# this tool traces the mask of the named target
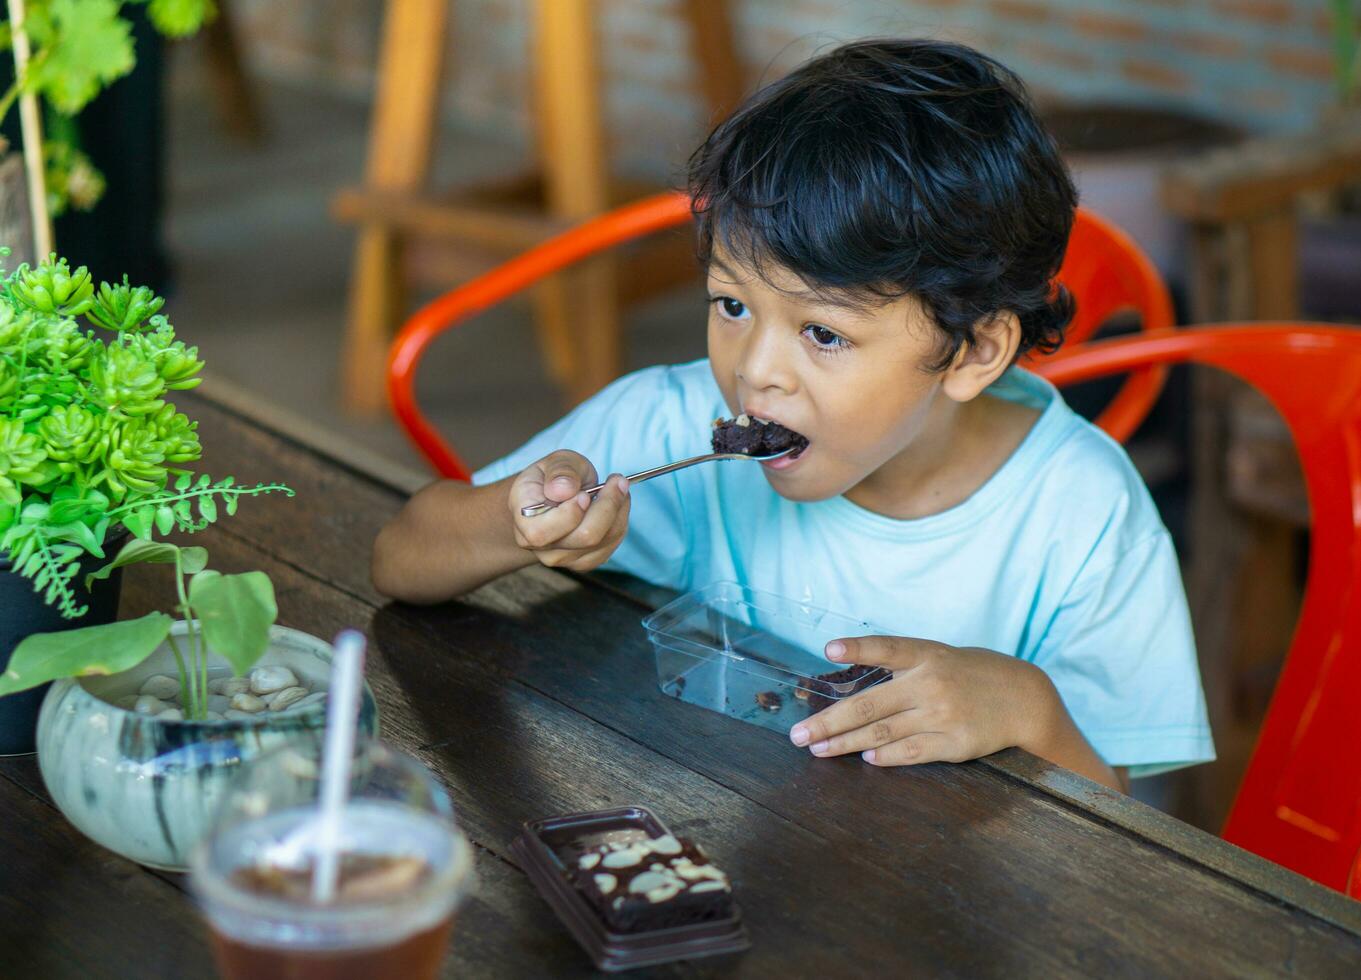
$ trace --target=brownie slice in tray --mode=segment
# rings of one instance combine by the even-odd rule
[[[809,445],[809,440],[802,435],[776,422],[766,422],[744,414],[734,419],[715,419],[711,442],[715,453],[736,453],[755,456],[765,456],[777,454],[792,448],[791,456],[796,457]]]
[[[609,929],[617,933],[636,933],[725,919],[734,914],[731,886],[725,873],[710,862],[702,850],[691,841],[668,834],[660,837],[626,843],[610,842],[587,849],[566,865],[568,878],[603,919]]]
[[[838,700],[837,687],[853,682],[882,669],[876,666],[862,665],[853,665],[844,669],[820,675],[809,682],[808,689],[800,688],[795,691],[795,698],[806,702],[811,712],[815,713],[829,707]]]

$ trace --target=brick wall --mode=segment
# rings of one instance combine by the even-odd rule
[[[861,36],[879,34],[928,35],[966,41],[1000,57],[1043,96],[1188,108],[1259,131],[1290,131],[1308,126],[1331,98],[1328,0],[730,0],[738,28],[738,43],[753,79],[774,77],[826,46]],[[669,178],[705,129],[705,113],[694,82],[677,0],[598,0],[603,14],[601,37],[609,83],[609,116],[617,164],[624,172]],[[234,0],[234,6],[258,70],[314,80],[367,97],[383,8],[381,0]],[[447,87],[447,111],[467,125],[528,140],[527,30],[532,0],[452,0]]]

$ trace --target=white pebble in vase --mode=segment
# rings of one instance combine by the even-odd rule
[[[298,684],[297,678],[291,670],[286,667],[274,665],[270,665],[255,668],[250,674],[250,691],[257,695],[272,693]]]
[[[299,686],[292,686],[279,691],[268,700],[269,708],[273,711],[282,711],[309,695],[306,688]]]
[[[309,707],[325,700],[327,695],[327,691],[317,691],[301,699],[289,706],[288,711],[295,711]]]
[[[140,695],[148,695],[163,700],[169,700],[175,698],[179,692],[179,684],[176,679],[165,675],[152,675],[145,680],[139,690]]]
[[[249,680],[244,677],[226,677],[210,681],[209,687],[210,693],[215,693],[229,698],[237,694],[249,693]]]
[[[134,711],[140,714],[157,715],[168,707],[161,699],[151,695],[141,695],[137,699],[133,707]]]
[[[229,702],[232,709],[252,714],[258,713],[266,708],[265,702],[261,698],[248,693],[234,695]]]

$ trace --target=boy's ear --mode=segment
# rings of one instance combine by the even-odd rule
[[[1008,310],[980,323],[974,329],[974,341],[963,346],[946,372],[942,384],[945,394],[953,400],[961,403],[973,400],[1002,375],[1015,359],[1020,342],[1021,330],[1017,316]]]

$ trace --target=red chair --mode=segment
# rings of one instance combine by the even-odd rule
[[[1065,335],[1066,348],[1089,340],[1113,315],[1129,310],[1139,313],[1142,332],[1162,331],[1175,325],[1172,301],[1160,274],[1136,243],[1121,229],[1091,212],[1079,209],[1058,278],[1077,299],[1075,315]],[[1125,442],[1141,424],[1160,395],[1166,379],[1167,367],[1160,366],[1133,372],[1095,421],[1117,441]],[[1034,371],[1046,356],[1027,358],[1027,367]]]
[[[1360,330],[1316,325],[1215,326],[1097,342],[1062,351],[1038,364],[1038,371],[1059,386],[1156,365],[1190,362],[1218,367],[1253,385],[1273,402],[1292,432],[1305,474],[1312,519],[1307,587],[1294,637],[1253,754],[1223,832],[1226,839],[1336,889],[1361,891],[1361,869],[1355,866],[1361,847],[1361,611],[1361,341]]]
[[[684,224],[691,219],[690,198],[679,192],[651,197],[600,216],[555,237],[490,272],[437,298],[411,316],[395,340],[389,358],[388,387],[393,412],[416,446],[441,476],[463,480],[470,478],[467,467],[420,410],[414,399],[414,376],[425,350],[440,334],[566,266],[605,249],[657,231]],[[1079,210],[1060,278],[1077,297],[1077,316],[1067,335],[1070,342],[1086,341],[1113,313],[1128,307],[1139,311],[1145,332],[1173,326],[1173,311],[1168,293],[1152,264],[1122,231],[1090,213]],[[1133,373],[1096,422],[1122,442],[1137,428],[1160,393],[1166,368],[1155,367]]]

